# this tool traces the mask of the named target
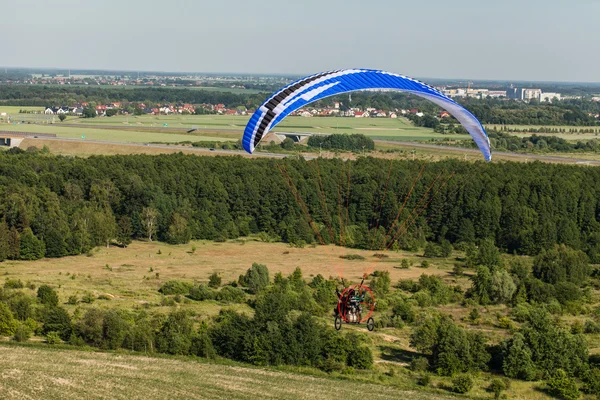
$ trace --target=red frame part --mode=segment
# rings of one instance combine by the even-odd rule
[[[345,322],[349,323],[348,319],[347,319],[345,314],[342,313],[341,308],[342,303],[341,298],[344,298],[351,289],[358,290],[362,293],[365,291],[369,293],[372,299],[373,300],[368,313],[366,317],[362,318],[358,323],[362,323],[366,321],[370,318],[374,311],[375,301],[375,297],[372,291],[369,287],[360,284],[356,284],[345,288],[338,300],[338,313]]]

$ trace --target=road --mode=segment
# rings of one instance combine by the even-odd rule
[[[213,149],[196,147],[159,144],[151,144],[111,141],[88,140],[64,138],[55,138],[41,137],[37,139],[33,138],[28,138],[31,140],[44,140],[85,143],[98,144],[106,144],[124,146],[142,148],[152,148],[176,150],[180,147],[188,152],[216,155],[243,156],[250,156],[244,150],[231,150]],[[494,152],[492,155],[495,160],[501,159],[506,160],[523,162],[532,161],[538,161],[556,163],[563,163],[596,166],[600,166],[600,160],[590,160],[567,157],[562,157],[545,155],[502,152]],[[442,150],[452,152],[459,154],[466,154],[479,155],[479,150],[471,148],[467,148],[447,146],[413,142],[375,140],[376,143],[383,144],[390,144],[408,148],[430,150]],[[286,154],[267,152],[255,152],[254,156],[283,159],[292,156],[292,154]],[[302,154],[303,158],[310,160],[318,157],[316,155],[306,154]]]
[[[589,160],[577,158],[552,156],[547,155],[518,153],[495,151],[492,154],[492,158],[499,159],[497,158],[519,161],[533,161],[537,160],[545,162],[553,162],[590,165],[596,165],[600,166],[600,160]],[[478,149],[458,147],[412,142],[391,141],[381,140],[375,140],[375,143],[398,145],[404,147],[411,147],[417,149],[442,150],[463,154],[467,153],[472,154],[481,154]]]

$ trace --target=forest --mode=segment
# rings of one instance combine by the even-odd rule
[[[472,390],[472,374],[489,370],[513,379],[545,381],[550,394],[567,399],[577,398],[581,392],[600,394],[598,361],[589,355],[585,334],[600,333],[600,315],[593,305],[593,287],[598,287],[600,252],[599,168],[534,163],[475,163],[452,160],[431,163],[362,157],[355,161],[332,159],[251,159],[239,157],[201,157],[179,154],[164,155],[95,156],[84,159],[56,156],[45,151],[13,149],[0,154],[0,194],[5,200],[0,207],[0,256],[4,259],[30,260],[90,252],[94,246],[127,246],[132,239],[157,240],[175,244],[197,239],[221,241],[254,234],[264,241],[280,240],[297,247],[332,243],[366,249],[424,249],[422,268],[427,268],[427,260],[448,256],[456,249],[466,255],[454,268],[454,275],[461,276],[468,270],[472,285],[466,290],[423,272],[419,279],[391,282],[388,271],[374,271],[367,280],[377,297],[377,328],[411,328],[410,345],[423,356],[412,358],[410,368],[423,386],[432,374],[453,377],[451,390],[462,393]],[[198,327],[191,315],[174,309],[169,315],[147,311],[91,308],[81,315],[70,315],[59,303],[57,289],[44,285],[38,287],[8,278],[0,292],[0,333],[24,342],[34,333],[45,336],[49,343],[67,342],[71,345],[206,357],[221,357],[258,365],[288,364],[344,373],[373,368],[373,354],[361,335],[335,333],[319,319],[329,314],[336,301],[334,291],[339,282],[318,275],[306,281],[299,268],[289,276],[271,275],[266,265],[253,264],[243,276],[223,284],[215,273],[207,283],[167,281],[160,288],[165,304],[192,301],[216,301],[222,304],[248,304],[254,311],[253,317],[227,309]],[[507,305],[508,315],[498,314],[498,326],[511,334],[495,344],[479,331],[468,329],[436,308],[450,303],[471,308],[467,323],[477,325],[482,318],[479,307]],[[489,389],[499,395],[507,389],[507,380],[493,379]],[[586,322],[567,325],[559,318],[564,315],[587,316]],[[532,266],[517,257],[507,258],[502,253],[532,255]],[[94,297],[69,298],[66,303],[93,302]],[[36,290],[37,298],[22,292],[27,289]]]
[[[12,149],[0,155],[0,194],[5,200],[0,206],[0,259],[33,259],[85,253],[94,246],[115,244],[126,245],[133,239],[159,240],[171,243],[185,243],[192,239],[224,240],[259,233],[290,243],[336,243],[359,248],[411,248],[429,241],[439,243],[446,240],[453,244],[475,244],[490,239],[504,252],[535,255],[560,243],[585,252],[593,262],[600,262],[600,206],[598,202],[600,187],[600,171],[596,168],[536,163],[474,163],[451,160],[432,163],[379,159],[363,157],[356,161],[326,160],[291,160],[245,159],[241,157],[201,157],[179,154],[155,156],[95,156],[85,159],[56,156],[32,149]]]

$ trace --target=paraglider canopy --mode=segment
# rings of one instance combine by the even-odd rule
[[[482,125],[474,115],[462,106],[436,89],[416,80],[401,75],[379,70],[363,69],[346,69],[320,73],[303,78],[281,89],[268,98],[257,110],[250,119],[245,129],[242,143],[246,151],[252,153],[266,133],[292,112],[308,104],[326,97],[348,92],[373,89],[391,89],[411,93],[429,100],[448,111],[462,124],[472,137],[487,161],[491,161],[491,151],[489,139]]]

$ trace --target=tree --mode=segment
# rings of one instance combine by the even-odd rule
[[[281,146],[284,150],[293,150],[295,145],[294,141],[290,138],[287,138],[287,137],[282,141]]]
[[[191,232],[188,226],[187,220],[178,213],[173,213],[171,219],[171,223],[168,230],[167,235],[167,242],[171,244],[184,244],[189,242],[191,238]]]
[[[149,207],[144,207],[142,211],[142,222],[147,236],[149,241],[152,241],[152,237],[157,231],[157,219],[160,213],[156,209]]]
[[[93,107],[89,106],[88,106],[83,109],[82,117],[85,118],[94,118],[97,116],[97,112],[96,111]]]
[[[251,268],[248,269],[244,278],[244,282],[245,286],[247,286],[250,293],[255,294],[268,286],[269,282],[269,272],[267,266],[261,264],[253,263]]]
[[[0,301],[0,336],[12,336],[16,329],[18,324],[8,306],[4,303]]]
[[[10,249],[10,231],[4,219],[0,224],[0,261],[3,261],[9,257]]]
[[[58,117],[61,122],[62,122],[68,117],[64,114],[60,114]]]
[[[474,298],[476,298],[479,303],[483,305],[489,304],[491,300],[492,281],[492,277],[490,271],[488,267],[482,265],[477,267],[476,274],[472,278],[473,284],[470,290]]]
[[[516,286],[513,281],[509,273],[505,270],[496,270],[492,275],[490,285],[490,296],[491,300],[495,303],[502,303],[506,304],[512,300],[513,296],[516,291]]]
[[[47,285],[41,285],[38,289],[37,293],[37,297],[41,304],[48,306],[55,307],[58,305],[59,301],[58,295],[54,289]]]
[[[35,236],[30,228],[25,228],[25,230],[21,233],[20,238],[20,258],[23,260],[36,260],[44,257],[45,251],[45,245],[43,241],[39,239]]]
[[[516,333],[513,337],[502,343],[502,368],[505,375],[509,377],[527,380],[534,380],[536,376],[536,367],[532,359],[531,351],[525,342],[525,339],[522,334]]]
[[[111,117],[118,114],[119,110],[114,108],[110,109],[107,109],[105,113],[105,114],[107,117]]]
[[[132,241],[132,237],[133,231],[132,233],[131,219],[127,216],[122,216],[119,220],[118,225],[117,240],[123,247],[127,247]]]
[[[563,245],[559,245],[549,250],[545,250],[535,257],[532,272],[535,277],[547,283],[554,284],[564,281],[568,281],[580,286],[587,278],[591,272],[587,256],[581,251],[571,249]]]
[[[43,325],[42,332],[45,336],[51,332],[57,332],[62,340],[67,341],[71,337],[72,331],[72,326],[71,319],[66,310],[61,307],[45,307],[42,314],[43,316]]]

